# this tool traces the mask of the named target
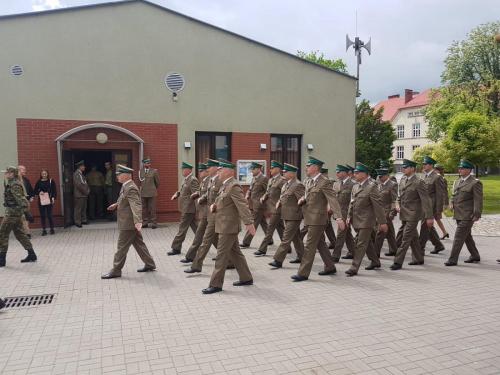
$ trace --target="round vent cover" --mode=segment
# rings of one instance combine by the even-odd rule
[[[11,66],[11,74],[15,76],[19,76],[23,74],[23,67],[20,65],[15,65]]]
[[[185,83],[184,77],[181,74],[177,73],[169,73],[165,78],[165,84],[166,86],[171,92],[176,93],[183,90]]]

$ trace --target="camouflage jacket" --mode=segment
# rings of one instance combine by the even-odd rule
[[[5,216],[15,217],[19,217],[23,215],[28,209],[28,200],[26,199],[24,190],[22,184],[16,179],[11,179],[6,182],[5,187],[4,196]]]

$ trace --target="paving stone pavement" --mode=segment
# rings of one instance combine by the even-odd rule
[[[244,250],[255,279],[255,286],[234,288],[231,283],[237,279],[236,271],[227,271],[223,294],[201,295],[201,289],[207,286],[213,265],[214,250],[208,255],[203,273],[192,276],[185,274],[179,256],[167,257],[166,252],[177,228],[175,223],[155,230],[145,230],[145,239],[158,265],[158,272],[143,274],[135,273],[142,263],[132,249],[120,280],[100,280],[100,274],[109,271],[118,233],[113,225],[103,224],[81,229],[58,230],[55,236],[35,236],[33,241],[40,260],[33,264],[19,264],[25,253],[12,237],[6,267],[0,270],[0,295],[9,296],[56,293],[55,301],[47,306],[1,310],[0,315],[0,374],[336,374],[416,375],[421,374],[500,374],[500,267],[495,260],[500,257],[498,238],[485,236],[475,237],[483,260],[480,264],[464,265],[465,249],[458,267],[448,268],[442,266],[451,246],[451,240],[445,241],[445,254],[427,256],[425,266],[405,266],[402,271],[390,272],[391,259],[384,257],[380,271],[361,271],[359,276],[349,279],[343,274],[349,265],[345,260],[337,266],[338,275],[323,277],[316,275],[322,269],[318,255],[309,282],[292,283],[290,277],[298,267],[287,262],[283,269],[271,271],[267,265],[271,257],[256,258],[252,254],[262,236],[260,229],[251,249]],[[446,218],[446,224],[453,234],[453,222]]]

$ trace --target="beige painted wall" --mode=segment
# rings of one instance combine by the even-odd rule
[[[179,157],[194,162],[194,147],[187,153],[182,146],[184,141],[194,142],[195,131],[241,131],[303,134],[303,162],[307,159],[306,143],[315,145],[314,155],[325,160],[331,168],[337,163],[354,162],[354,126],[355,80],[300,61],[294,58],[141,2],[104,6],[33,16],[0,19],[0,99],[2,104],[1,119],[0,156],[3,164],[15,163],[17,158],[15,118],[79,119],[175,123],[179,124]],[[176,104],[162,82],[165,74],[174,70],[185,75],[186,85]],[[19,77],[11,76],[9,67],[15,64],[23,65],[25,73]]]

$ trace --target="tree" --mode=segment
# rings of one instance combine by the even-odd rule
[[[373,170],[378,168],[381,160],[388,160],[392,157],[393,143],[397,138],[390,122],[382,120],[383,109],[379,109],[376,113],[367,100],[362,100],[356,107],[356,160],[365,164]]]
[[[338,71],[343,73],[347,73],[347,64],[341,59],[328,59],[324,57],[324,54],[317,51],[313,51],[306,53],[302,51],[298,51],[297,56],[308,61],[324,66],[332,70]]]

